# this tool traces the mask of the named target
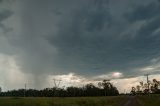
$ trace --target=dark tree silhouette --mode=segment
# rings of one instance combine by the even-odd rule
[[[0,96],[9,97],[24,97],[24,90],[25,92],[25,96],[28,97],[69,97],[86,96],[114,96],[119,94],[119,93],[116,87],[113,86],[108,80],[104,80],[104,81],[98,83],[97,87],[93,84],[91,83],[86,85],[82,87],[73,87],[73,86],[65,88],[66,89],[62,88],[46,88],[42,90],[30,89],[26,89],[26,90],[24,89],[12,90],[4,92],[2,92],[1,91]]]
[[[110,82],[110,80],[103,80],[103,81],[98,83],[98,86],[102,88],[104,93],[104,96],[112,95],[115,94],[113,95],[119,94],[119,93],[116,87],[113,86]]]
[[[151,80],[153,81],[148,81],[148,83],[146,83],[140,82],[140,85],[137,85],[136,89],[135,87],[132,87],[131,93],[135,95],[136,94],[142,94],[155,93],[157,94],[158,92],[160,95],[160,81],[158,81],[155,79]]]
[[[131,92],[134,96],[136,93],[136,88],[134,87],[133,86]]]

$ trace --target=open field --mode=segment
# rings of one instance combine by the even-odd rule
[[[59,97],[55,98],[46,98],[41,97],[31,98],[32,97],[26,98],[0,98],[0,106],[117,106],[125,97],[120,96],[114,97],[71,97],[57,98]]]
[[[139,96],[137,97],[139,102],[141,105],[142,106],[160,106],[160,95],[159,95],[153,94],[155,95],[143,96]]]
[[[46,97],[29,97],[25,98],[13,97],[1,97],[0,100],[0,106],[132,106],[132,105],[134,106],[135,100],[138,100],[137,106],[159,106],[160,104],[160,95],[154,95],[146,96],[142,95],[144,96],[138,96],[134,97],[130,96],[119,96],[101,97],[62,97],[56,97],[52,98]]]

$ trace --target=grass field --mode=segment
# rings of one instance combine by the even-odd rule
[[[137,97],[139,102],[142,106],[160,106],[160,95],[150,95],[148,96],[139,96]]]
[[[67,97],[61,98],[57,97],[55,98],[37,97],[20,98],[16,97],[18,98],[13,97],[15,98],[10,97],[0,98],[0,106],[116,106],[120,103],[125,99],[128,97],[126,96],[112,96],[110,97]],[[141,106],[160,106],[160,95],[152,95],[148,96],[137,96],[137,98]]]
[[[55,98],[44,98],[46,97],[33,98],[29,97],[29,98],[0,98],[0,106],[115,106],[125,98],[123,97],[118,96],[116,97],[73,97],[57,98],[59,97]]]

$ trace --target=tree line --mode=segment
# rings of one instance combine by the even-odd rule
[[[96,87],[93,83],[87,84],[85,86],[81,87],[75,87],[73,86],[65,88],[55,88],[57,87],[50,88],[46,88],[42,90],[32,89],[24,89],[12,90],[4,92],[0,92],[0,96],[3,97],[71,97],[88,96],[115,96],[119,94],[119,92],[116,87],[111,84],[109,80],[103,80],[101,83],[100,81]]]
[[[159,81],[155,79],[151,80],[153,81],[147,81],[149,82],[145,83],[142,81],[138,83],[140,84],[135,87],[132,87],[131,90],[131,94],[135,95],[138,94],[150,94],[148,93],[156,94],[160,94],[160,81]]]

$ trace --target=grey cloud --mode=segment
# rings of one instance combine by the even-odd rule
[[[75,1],[71,0],[66,2],[66,1],[51,0],[43,1],[38,1],[21,1],[24,7],[16,7],[22,11],[16,15],[20,17],[19,23],[21,23],[21,29],[17,31],[18,26],[14,28],[12,33],[6,36],[10,44],[16,48],[18,48],[12,53],[17,56],[16,60],[18,65],[22,71],[35,74],[36,75],[44,73],[49,74],[53,73],[56,74],[73,72],[78,74],[82,74],[88,76],[92,75],[96,75],[99,73],[108,73],[116,70],[121,72],[125,74],[137,74],[138,70],[133,70],[139,67],[143,67],[150,64],[150,60],[157,57],[159,53],[159,41],[160,37],[156,36],[151,36],[154,31],[159,28],[158,21],[159,23],[157,11],[159,10],[159,4],[155,4],[150,0],[151,4],[146,4],[146,6],[140,7],[144,1],[143,2],[133,1],[140,4],[136,7],[130,7],[134,11],[129,13],[125,9],[121,9],[122,11],[118,11],[117,7],[112,3],[113,1],[106,2],[105,0],[94,0],[94,2],[90,0],[84,2],[79,0]],[[136,30],[134,37],[131,37],[132,32],[127,33],[127,37],[123,36],[123,32],[127,31],[131,26],[133,29],[138,26],[133,25],[137,20],[140,21],[144,20],[148,20],[144,25],[140,26],[140,28]],[[128,2],[121,4],[120,8],[123,5],[128,5]],[[151,8],[148,11],[148,7],[155,6]],[[129,19],[127,21],[126,17]],[[125,13],[127,16],[124,16]],[[126,0],[122,0],[122,2]],[[141,11],[137,10],[141,9]],[[116,12],[113,14],[112,12]]]
[[[13,13],[11,10],[6,10],[8,9],[3,10],[5,9],[0,9],[0,28],[2,28],[6,33],[8,30],[8,28],[1,22],[3,21],[10,17]]]
[[[143,28],[140,29],[138,33],[140,34],[138,35],[147,36],[149,36],[148,39],[152,39],[153,38],[156,40],[155,36],[152,36],[152,34],[156,29],[160,28],[160,25],[158,23],[160,22],[159,17],[160,19],[160,16],[157,16],[155,17],[151,20],[150,20],[141,27]],[[153,40],[152,43],[154,42]],[[147,38],[148,37],[146,37],[146,38]],[[151,38],[149,38],[149,37],[150,37]]]
[[[127,13],[125,15],[129,21],[135,22],[136,21],[149,19],[153,18],[159,14],[160,8],[160,4],[155,1],[153,1],[153,2],[146,5],[140,5],[136,7],[136,8],[131,11],[130,11]]]
[[[2,21],[6,19],[10,16],[11,16],[12,12],[9,10],[2,10],[0,13],[0,21]]]
[[[97,17],[91,17],[87,15],[83,12],[76,11],[77,15],[79,13],[78,17],[79,16],[83,17],[84,18],[82,19],[76,17],[70,16],[70,17],[73,21],[65,24],[70,25],[68,26],[62,26],[65,28],[60,28],[60,30],[58,36],[52,36],[52,38],[49,38],[49,42],[50,42],[59,50],[60,54],[59,54],[61,58],[59,59],[62,61],[70,67],[72,67],[73,63],[77,63],[78,64],[73,64],[80,69],[81,69],[81,72],[88,70],[91,73],[104,72],[107,70],[119,70],[128,71],[128,69],[141,66],[148,64],[149,64],[149,60],[154,57],[153,51],[154,53],[155,51],[151,48],[145,47],[145,45],[152,46],[152,40],[146,39],[149,38],[144,35],[137,34],[138,37],[134,39],[128,39],[124,38],[122,39],[118,39],[116,38],[120,35],[114,35],[110,33],[108,33],[112,27],[105,26],[101,27],[101,30],[89,30],[84,28],[87,26],[91,26],[91,28],[95,28],[102,22],[98,22],[98,17],[96,20],[94,24],[90,24],[87,20],[87,23],[84,23],[83,19],[87,19],[92,20]],[[107,20],[106,16],[110,17],[114,19],[107,11],[105,14],[103,25],[109,21],[110,22],[113,20]],[[101,17],[101,15],[99,15],[99,11],[101,11],[101,9],[97,8],[96,12],[93,13],[95,16]],[[69,60],[72,63],[68,63]],[[88,9],[85,10],[89,11]],[[91,11],[90,14],[92,14],[92,13]],[[105,9],[107,8],[102,8]],[[62,25],[64,24],[63,22]]]

